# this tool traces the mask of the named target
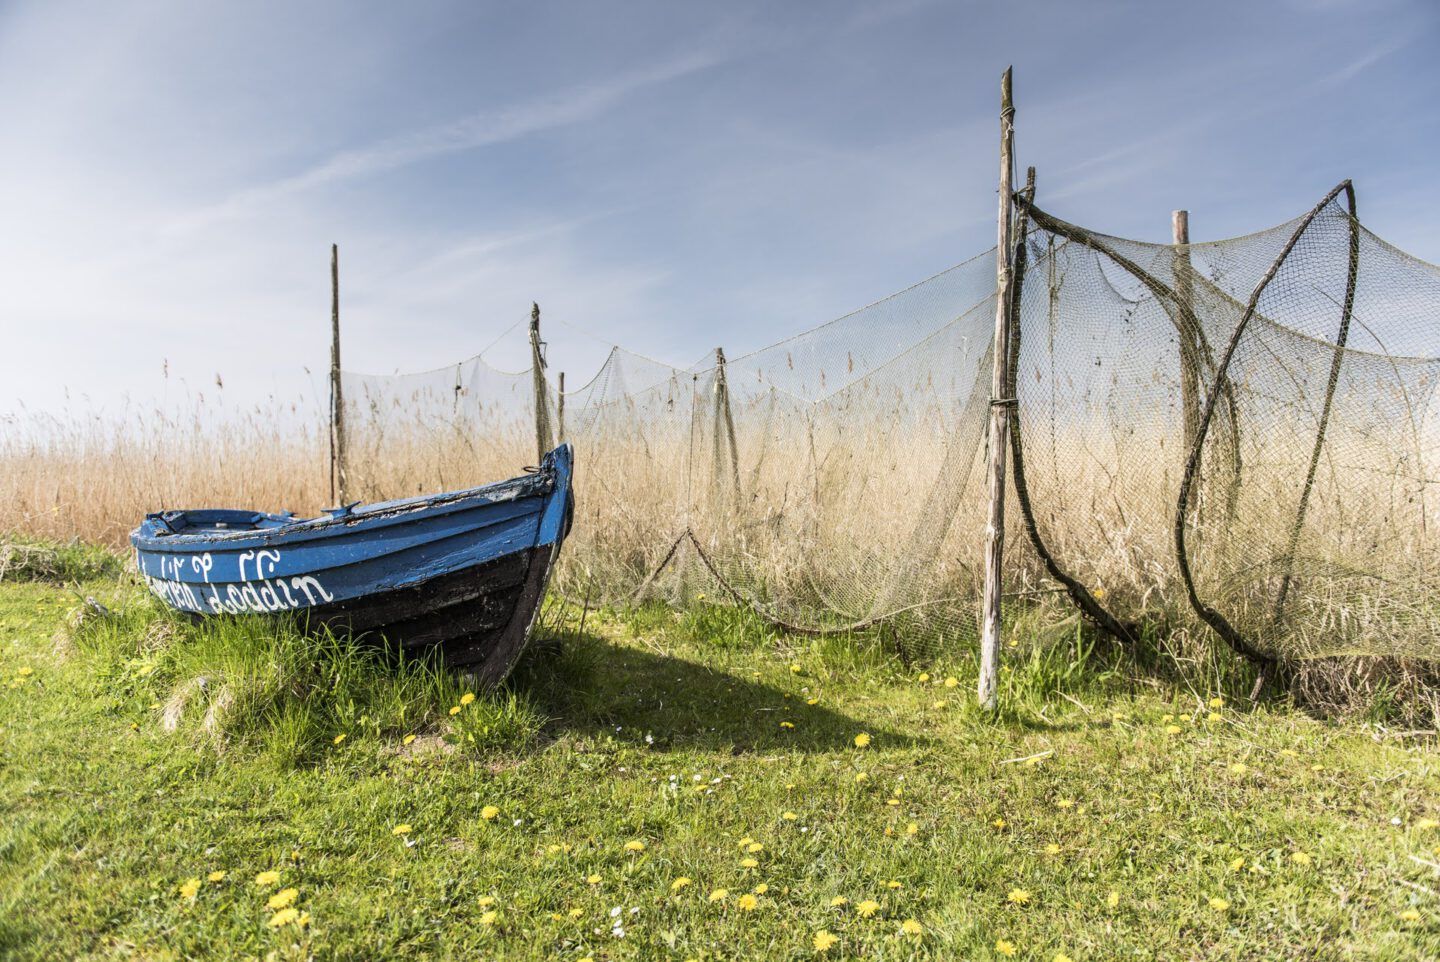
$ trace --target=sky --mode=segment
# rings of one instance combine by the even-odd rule
[[[541,304],[552,366],[578,384],[597,368],[611,342],[683,367],[718,345],[734,357],[865,305],[989,248],[995,238],[999,75],[1014,64],[1018,163],[1038,167],[1037,202],[1059,216],[1109,234],[1168,241],[1171,209],[1188,208],[1195,242],[1247,233],[1298,216],[1342,178],[1356,181],[1362,220],[1379,235],[1424,260],[1440,262],[1440,4],[1432,0],[1095,0],[828,2],[476,2],[197,2],[193,0],[0,0],[0,413],[107,414],[205,394],[231,409],[324,399],[330,335],[330,244],[340,245],[344,366],[371,374],[431,369],[482,351],[498,368],[525,368],[523,328],[532,300]]]

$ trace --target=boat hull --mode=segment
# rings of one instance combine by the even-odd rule
[[[499,682],[518,658],[543,599],[551,567],[568,531],[573,511],[570,449],[567,444],[545,456],[536,474],[465,491],[332,511],[330,517],[304,520],[252,512],[211,510],[152,514],[132,536],[139,570],[153,594],[175,609],[197,617],[216,615],[293,615],[304,628],[371,637],[412,648],[440,648],[447,664],[466,667],[486,682]]]

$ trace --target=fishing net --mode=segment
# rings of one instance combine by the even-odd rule
[[[1345,654],[1431,655],[1440,620],[1432,606],[1436,561],[1427,508],[1435,462],[1440,271],[1406,256],[1364,230],[1345,184],[1308,215],[1248,237],[1184,246],[1149,244],[1090,232],[1021,202],[1009,397],[1014,486],[1004,586],[1012,607],[1039,596],[1068,596],[1090,619],[1126,638],[1144,621],[1201,619],[1237,649],[1261,661]],[[478,358],[428,374],[386,378],[344,376],[351,485],[364,498],[436,490],[509,476],[536,458],[535,384],[543,396],[542,429],[577,446],[577,520],[554,583],[565,595],[600,602],[707,597],[744,604],[797,631],[883,625],[913,651],[968,643],[975,637],[986,513],[985,461],[995,307],[993,250],[847,316],[759,350],[729,358],[720,350],[683,369],[616,347],[591,382],[560,396],[543,376],[497,372]]]
[[[399,375],[342,374],[346,448],[345,467],[349,495],[366,501],[456,489],[514,476],[522,466],[537,463],[535,393],[530,370],[514,373],[497,370],[477,356],[450,366],[425,372]],[[557,398],[548,390],[544,409],[553,418]]]
[[[1427,500],[1434,480],[1440,272],[1390,247],[1365,230],[1352,215],[1353,195],[1344,184],[1307,216],[1246,238],[1182,247],[1144,244],[1091,233],[1033,209],[1020,294],[1016,383],[1020,489],[1034,518],[1037,545],[1076,586],[1071,595],[1124,625],[1188,603],[1236,649],[1262,661],[1353,654],[1427,656],[1436,652],[1435,543],[1429,530]]]

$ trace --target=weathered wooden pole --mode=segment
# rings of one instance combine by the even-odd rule
[[[341,371],[340,318],[339,297],[338,245],[332,243],[331,281],[332,286],[331,412],[330,438],[331,442],[330,493],[332,504],[346,504],[349,500],[343,390]]]
[[[565,371],[558,372],[556,442],[563,443],[565,439]]]
[[[1006,408],[1015,399],[1005,397],[1009,381],[1013,241],[1012,237],[1013,123],[1012,68],[1007,68],[1002,77],[1000,127],[1000,163],[997,232],[997,269],[996,304],[990,405],[988,482],[989,506],[985,548],[980,671],[977,696],[982,707],[991,711],[997,707],[998,663],[1002,622],[1001,574],[1004,545],[1004,509],[1009,418]]]
[[[1172,240],[1174,245],[1172,271],[1177,302],[1177,330],[1179,335],[1183,440],[1183,456],[1187,456],[1199,429],[1201,402],[1199,332],[1195,329],[1196,321],[1193,300],[1193,278],[1189,247],[1188,210],[1172,211]]]
[[[713,455],[715,478],[717,482],[723,470],[721,462],[728,462],[731,497],[737,496],[739,489],[738,464],[738,451],[732,410],[728,390],[728,381],[726,371],[726,359],[722,348],[716,347],[715,405]],[[728,454],[721,449],[728,446]]]
[[[532,350],[532,376],[535,412],[537,451],[537,463],[553,446],[548,407],[548,396],[543,348],[543,343],[540,338],[540,310],[537,303],[532,303],[532,311],[530,324],[530,339]]]

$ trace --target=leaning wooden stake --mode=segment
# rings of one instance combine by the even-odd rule
[[[537,448],[537,463],[554,447],[549,416],[547,385],[545,375],[545,363],[540,336],[540,310],[537,303],[532,303],[532,310],[530,326],[530,339],[532,350],[532,378],[535,413]]]
[[[989,433],[989,515],[986,528],[985,565],[982,607],[981,657],[978,696],[981,707],[992,710],[997,707],[998,672],[1001,626],[1001,572],[1004,544],[1004,508],[1009,419],[1005,408],[1015,400],[1005,397],[1009,376],[1013,241],[1012,237],[1013,127],[1012,69],[1007,67],[1002,79],[1000,126],[1001,135],[997,251],[996,317],[994,334]]]
[[[332,504],[344,504],[349,502],[343,393],[341,372],[339,294],[338,265],[338,245],[332,244],[332,345],[331,358],[330,493]]]

